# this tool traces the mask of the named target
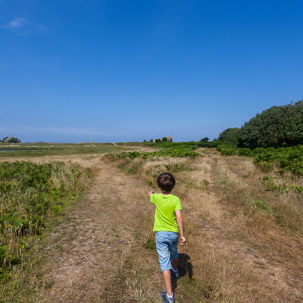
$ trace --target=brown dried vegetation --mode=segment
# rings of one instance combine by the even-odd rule
[[[57,227],[44,247],[45,261],[39,270],[42,276],[38,283],[32,282],[31,288],[36,290],[35,295],[21,302],[161,302],[159,294],[163,286],[162,277],[159,268],[152,229],[154,208],[148,201],[147,192],[152,189],[156,191],[155,180],[158,174],[164,171],[170,171],[175,175],[177,183],[173,193],[179,196],[182,202],[185,228],[188,244],[183,247],[179,247],[181,278],[174,283],[177,302],[240,302],[303,302],[303,241],[302,202],[301,197],[290,192],[282,194],[266,190],[263,183],[264,173],[257,169],[248,158],[232,157],[223,157],[211,151],[195,159],[161,158],[145,160],[140,159],[111,161],[98,157],[75,157],[71,160],[94,168],[94,181],[89,190],[81,200],[71,209],[67,220]],[[266,173],[276,178],[275,172]]]
[[[176,175],[177,185],[174,191],[176,195],[180,196],[184,210],[185,231],[189,238],[189,244],[185,247],[180,249],[182,254],[191,259],[184,265],[192,267],[194,279],[181,278],[176,289],[176,294],[179,302],[199,301],[208,302],[300,302],[303,298],[303,268],[302,263],[303,259],[302,218],[302,201],[300,197],[292,193],[282,194],[266,191],[263,182],[263,173],[253,165],[250,159],[237,157],[223,157],[213,153],[207,153],[204,157],[200,157],[194,160],[174,159],[166,159],[144,162],[136,168],[135,173],[153,187],[156,175],[163,171],[170,170]],[[130,168],[134,162],[121,163]],[[146,228],[150,230],[152,224],[148,223]],[[148,240],[152,241],[152,233]]]

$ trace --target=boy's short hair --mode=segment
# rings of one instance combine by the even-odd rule
[[[157,184],[160,189],[164,192],[167,193],[171,192],[175,185],[175,180],[174,176],[170,173],[168,173],[167,172],[159,175],[157,179]]]

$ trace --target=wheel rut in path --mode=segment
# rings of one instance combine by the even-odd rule
[[[221,224],[218,228],[210,228],[204,227],[208,235],[212,237],[212,246],[229,256],[233,256],[240,260],[241,268],[253,272],[258,276],[267,292],[267,295],[273,295],[280,292],[280,298],[284,296],[285,302],[302,302],[302,271],[300,270],[302,257],[302,243],[296,236],[286,232],[278,224],[266,233],[265,231],[260,238],[257,233],[252,232],[241,240],[233,237],[224,236],[224,231],[228,230],[229,226]],[[212,165],[211,173],[209,177],[216,184],[217,173],[225,174],[230,183],[237,184],[237,190],[241,189],[244,191],[253,185],[244,180],[239,173],[233,173],[232,168],[233,162],[229,162],[231,158],[217,156],[213,154],[210,158]],[[214,188],[213,191],[217,191],[217,198],[223,212],[228,213],[231,209],[224,200],[228,197]],[[242,233],[240,227],[230,231]],[[289,250],[290,246],[293,250],[291,255]],[[266,299],[264,295],[264,303],[271,297]],[[232,207],[237,207],[235,201]]]
[[[44,269],[47,283],[36,302],[46,302],[69,303],[74,302],[107,302],[103,295],[117,275],[125,260],[136,242],[135,236],[139,226],[142,207],[138,207],[137,202],[130,201],[131,191],[139,185],[135,177],[125,175],[116,168],[103,162],[94,160],[96,174],[92,185],[81,201],[77,205],[70,216],[69,221],[59,226],[53,234],[50,246],[45,249],[49,251],[49,257]]]

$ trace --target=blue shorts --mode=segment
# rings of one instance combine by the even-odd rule
[[[162,272],[168,270],[172,269],[171,260],[179,258],[178,257],[177,247],[178,243],[178,234],[173,232],[163,231],[160,231],[156,232],[156,247],[159,258],[160,265],[161,269]]]

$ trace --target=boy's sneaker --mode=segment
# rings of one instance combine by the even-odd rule
[[[166,291],[164,290],[162,291],[161,292],[161,297],[164,302],[165,303],[174,303],[175,301],[174,296],[171,298],[169,298]]]
[[[175,271],[172,267],[171,272],[172,278],[176,279],[180,278],[180,274],[178,269]]]

